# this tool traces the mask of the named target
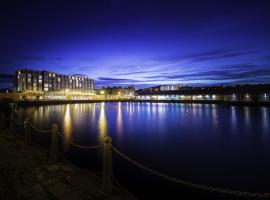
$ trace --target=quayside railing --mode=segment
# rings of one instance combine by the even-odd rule
[[[30,128],[41,134],[45,134],[50,136],[50,142],[49,146],[50,154],[50,158],[49,158],[51,162],[57,162],[58,158],[62,159],[78,170],[85,171],[89,172],[93,174],[100,174],[102,178],[102,190],[108,194],[112,192],[114,184],[116,184],[129,194],[133,199],[137,199],[133,195],[128,192],[113,176],[113,166],[112,162],[113,154],[114,153],[121,157],[123,159],[142,170],[166,180],[171,182],[191,188],[215,193],[248,198],[269,199],[270,197],[270,193],[257,193],[234,190],[215,187],[206,185],[198,184],[176,178],[167,175],[150,168],[134,160],[122,152],[112,145],[112,141],[109,136],[105,136],[103,140],[102,144],[94,145],[90,146],[80,145],[75,143],[68,140],[59,132],[57,124],[53,124],[51,129],[47,130],[43,130],[37,127],[29,121],[28,117],[22,122],[15,118],[14,112],[12,111],[9,119],[2,111],[0,125],[1,129],[8,129],[8,134],[13,134],[19,126],[19,136],[23,138],[26,143],[34,143],[42,148],[46,148],[34,140],[30,130]],[[95,172],[87,169],[83,169],[77,166],[72,163],[59,151],[58,152],[59,140],[58,142],[59,137],[66,141],[70,145],[77,148],[91,150],[98,149],[102,149],[102,171]]]

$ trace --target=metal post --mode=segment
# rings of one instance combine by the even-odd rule
[[[112,141],[110,137],[108,136],[107,135],[104,139],[103,148],[103,165],[102,182],[102,187],[103,191],[107,193],[111,193],[113,188],[112,171]]]
[[[30,143],[30,138],[31,140],[30,133],[29,122],[29,118],[26,118],[24,122],[25,137],[25,141],[26,143]]]
[[[56,162],[57,160],[58,143],[58,126],[57,124],[53,124],[52,129],[51,144],[51,154],[50,158],[52,162]]]
[[[9,129],[9,134],[12,135],[14,130],[14,114],[13,110],[12,110],[10,118]]]

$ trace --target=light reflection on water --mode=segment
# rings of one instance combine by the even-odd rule
[[[28,116],[35,123],[46,128],[51,127],[51,123],[58,123],[65,138],[69,141],[75,138],[77,143],[82,144],[94,144],[101,141],[105,135],[111,135],[113,144],[120,149],[124,150],[126,154],[136,157],[143,163],[152,165],[156,164],[169,172],[175,172],[175,176],[185,176],[196,182],[196,177],[200,177],[206,180],[209,175],[212,177],[211,181],[216,180],[213,177],[219,177],[219,181],[230,179],[230,184],[232,182],[237,185],[242,176],[249,177],[250,171],[240,169],[259,164],[260,162],[260,166],[270,166],[270,159],[265,159],[261,154],[262,150],[266,156],[270,157],[270,107],[247,107],[227,106],[211,104],[187,104],[149,103],[120,102],[116,103],[102,103],[58,105],[22,108],[19,110],[20,120]],[[268,173],[268,167],[262,168],[257,170],[252,169],[253,176]],[[235,175],[229,177],[221,174],[231,174],[235,170]],[[255,183],[251,180],[246,183]],[[161,160],[166,160],[166,162],[161,162]],[[236,177],[235,180],[231,177]]]
[[[72,120],[70,110],[70,105],[67,105],[66,108],[63,121],[63,134],[62,134],[65,139],[63,142],[64,142],[64,150],[66,150],[66,152],[69,148],[69,142],[72,141],[72,132],[73,134]]]
[[[101,103],[100,108],[100,110],[98,122],[99,138],[100,141],[102,141],[102,140],[107,134],[107,122],[105,110],[105,103]]]

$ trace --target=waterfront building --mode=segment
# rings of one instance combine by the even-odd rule
[[[178,84],[176,85],[160,85],[148,88],[142,89],[142,90],[151,92],[155,92],[168,91],[174,91],[182,89],[185,86]]]
[[[96,91],[97,97],[98,97],[109,100],[109,99],[113,100],[114,99],[133,99],[134,97],[135,92],[135,88],[133,86],[125,87],[119,87],[113,86],[115,87],[102,87],[101,89],[97,89]]]
[[[199,101],[232,101],[255,102],[270,102],[270,84],[266,84],[262,85],[246,85],[224,86],[198,87],[189,87],[187,86],[172,90],[170,88],[166,90],[160,90],[161,86],[154,87],[142,89],[136,91],[135,98],[139,100],[176,100]]]
[[[84,75],[75,74],[73,75],[67,75],[59,74],[54,72],[46,71],[42,71],[23,69],[21,70],[17,70],[14,75],[13,88],[13,93],[9,96],[14,100],[84,100],[93,99],[93,90],[94,92],[93,80]],[[7,98],[7,95],[4,96]]]
[[[76,75],[64,75],[52,72],[46,71],[27,70],[19,70],[15,72],[14,81],[14,92],[59,92],[68,91],[89,93],[93,91],[93,80],[89,79],[87,76],[75,74]]]

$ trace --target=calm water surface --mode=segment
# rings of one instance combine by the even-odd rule
[[[210,104],[137,103],[136,103],[91,103],[87,104],[53,105],[48,106],[19,108],[19,119],[29,117],[35,125],[44,129],[49,129],[52,123],[58,123],[61,132],[66,139],[82,145],[91,145],[99,143],[106,134],[112,137],[113,145],[130,157],[143,164],[166,174],[196,183],[241,190],[258,191],[264,192],[269,191],[270,175],[270,107],[241,107]],[[160,181],[141,173],[139,169],[128,164],[115,156],[114,165],[115,174],[126,185],[131,187],[139,197],[145,195],[145,191],[140,193],[132,184],[143,182],[147,185],[158,184]],[[78,150],[71,147],[66,143],[63,148],[63,152],[75,163],[86,168],[93,166],[88,152]],[[151,183],[146,183],[148,179]]]

